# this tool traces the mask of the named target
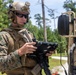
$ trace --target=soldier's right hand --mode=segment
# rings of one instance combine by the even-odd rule
[[[28,42],[30,43],[25,43],[22,47],[18,49],[18,54],[21,56],[25,54],[32,53],[35,51],[36,51],[37,47],[33,46],[37,43],[35,42]]]

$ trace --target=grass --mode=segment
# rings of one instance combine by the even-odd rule
[[[61,66],[61,63],[63,64],[65,64],[67,61],[66,60],[61,60],[61,63],[60,63],[60,60],[57,59],[53,59],[51,57],[49,57],[49,65],[50,65],[50,69],[52,69],[53,67],[56,67],[56,66]],[[52,54],[52,56],[59,56],[60,57],[60,55],[63,57],[66,57],[67,56],[67,54],[63,53],[60,54],[59,52],[58,54]]]
[[[49,68],[50,70],[57,66],[61,66],[60,61],[61,60],[55,59],[51,59],[53,58],[49,57]],[[66,60],[62,60],[62,64],[65,64],[66,62]],[[45,75],[44,71],[42,69],[42,75]]]
[[[60,65],[60,60],[56,59],[49,58],[49,66],[51,70],[53,67],[60,66],[61,64]],[[62,60],[62,64],[65,64],[66,62],[66,60]]]
[[[59,54],[61,53],[55,54],[56,53],[52,54],[52,56],[58,56],[63,55],[61,56],[66,57],[68,55],[64,53]]]
[[[6,75],[5,73],[3,74],[0,72],[0,75]]]

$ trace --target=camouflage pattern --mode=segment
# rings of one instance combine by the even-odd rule
[[[36,61],[32,60],[34,59],[28,58],[26,57],[28,56],[24,55],[20,57],[18,54],[18,53],[17,49],[21,47],[25,42],[24,41],[20,36],[18,33],[19,29],[17,29],[11,28],[11,29],[0,32],[0,71],[7,73],[7,75],[33,75],[31,72],[31,71],[36,65],[37,64]],[[28,33],[29,35],[31,34],[29,33]],[[40,75],[40,74],[41,73],[37,74]]]
[[[13,7],[9,9],[12,11],[16,11],[14,10],[18,11],[16,10],[23,12],[21,11],[25,12],[30,13],[30,12],[29,8],[30,4],[29,2],[22,3],[18,2],[15,2],[11,4],[11,7]]]
[[[17,2],[13,2],[13,3],[9,5],[8,13],[8,17],[11,19],[14,18],[15,15],[13,14],[15,14],[14,11],[18,11],[25,12],[25,14],[29,14],[30,12],[30,7],[29,9],[30,3],[28,2],[23,3]]]
[[[30,8],[28,7],[30,7],[30,3],[26,1],[25,3],[19,2],[14,2],[11,4],[9,6],[8,12],[8,16],[9,20],[13,22],[13,23],[17,23],[13,20],[16,20],[16,12],[19,12],[17,11],[22,12],[23,12],[28,15],[27,19],[27,23],[28,21],[30,12]]]

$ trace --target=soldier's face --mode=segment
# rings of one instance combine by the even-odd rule
[[[25,14],[25,12],[16,12],[17,23],[20,25],[24,25],[27,21],[28,16],[29,15]]]

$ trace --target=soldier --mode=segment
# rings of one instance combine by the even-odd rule
[[[37,43],[33,42],[32,43],[33,36],[24,28],[24,24],[26,24],[28,22],[29,16],[30,11],[29,10],[30,3],[28,2],[23,3],[15,2],[9,5],[8,15],[10,20],[11,20],[11,22],[10,26],[8,28],[4,29],[0,32],[0,71],[6,73],[8,75],[33,75],[31,71],[37,64],[35,60],[32,59],[27,57],[27,54],[30,53],[34,53],[32,52],[36,51],[37,47],[33,46]],[[25,40],[20,36],[19,31],[21,30],[24,29],[26,33],[26,37]],[[51,52],[47,54],[46,55],[48,56],[52,54],[52,52]],[[38,74],[37,72],[37,75],[41,75],[40,72],[40,70]]]

